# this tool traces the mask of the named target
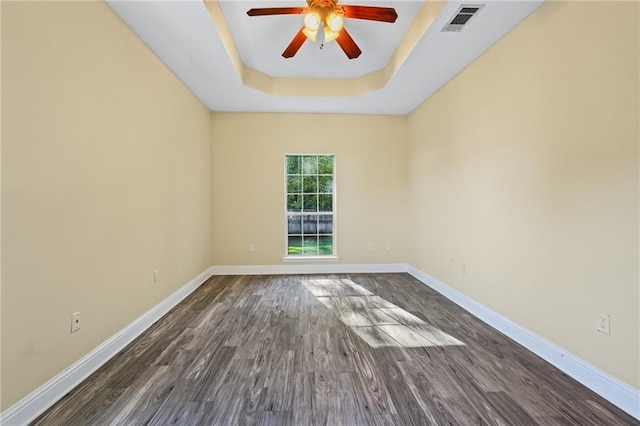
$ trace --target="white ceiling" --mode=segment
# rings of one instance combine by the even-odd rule
[[[404,63],[383,89],[355,97],[292,97],[275,96],[244,86],[232,64],[206,7],[202,1],[106,0],[109,5],[147,45],[211,111],[300,112],[321,113],[408,114],[503,36],[541,4],[542,0],[518,1],[475,1],[469,2],[449,1]],[[347,20],[345,25],[363,51],[361,58],[349,61],[333,42],[321,50],[308,41],[294,58],[287,60],[280,56],[301,25],[297,16],[248,17],[245,12],[252,7],[275,7],[291,5],[291,1],[270,0],[247,2],[232,0],[221,0],[220,5],[244,64],[273,76],[350,77],[381,68],[386,62],[415,14],[422,6],[423,2],[409,1],[380,2],[343,0],[345,4],[394,5],[399,15],[396,25],[366,21]],[[442,33],[442,29],[461,4],[487,4],[461,33]]]

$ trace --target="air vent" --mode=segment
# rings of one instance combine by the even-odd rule
[[[462,5],[454,15],[452,19],[448,22],[442,30],[442,32],[460,32],[469,22],[485,5]]]

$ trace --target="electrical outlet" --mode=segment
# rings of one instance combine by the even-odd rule
[[[248,251],[253,253],[254,251],[255,253],[255,245],[253,244],[249,244],[248,247]]]
[[[391,243],[389,242],[387,242],[385,246],[386,250],[391,250]]]
[[[154,270],[153,273],[153,282],[154,284],[158,283],[159,279],[158,271],[156,270]]]
[[[81,311],[79,311],[72,314],[71,333],[73,333],[79,330],[81,325],[80,320]]]
[[[368,250],[373,250],[374,246],[373,243],[368,243],[368,247],[367,245]]]
[[[600,332],[607,334],[610,334],[610,314],[600,313],[598,317],[597,324],[597,331]]]

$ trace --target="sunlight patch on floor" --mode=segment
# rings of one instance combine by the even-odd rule
[[[409,347],[458,346],[465,344],[459,340],[445,333],[416,316],[392,303],[378,296],[361,286],[348,279],[316,279],[314,280],[303,280],[302,284],[325,306],[333,312],[344,324],[348,326],[361,338],[372,347]]]

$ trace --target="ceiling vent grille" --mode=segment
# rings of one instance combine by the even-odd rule
[[[454,15],[452,19],[448,22],[442,30],[442,32],[460,32],[468,24],[471,19],[477,15],[480,10],[485,6],[483,5],[462,5]]]

